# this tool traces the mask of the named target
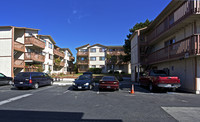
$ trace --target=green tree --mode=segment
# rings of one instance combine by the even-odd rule
[[[114,72],[115,66],[116,66],[118,61],[118,57],[115,55],[108,55],[110,54],[106,55],[107,63],[111,65],[112,65],[113,70],[113,74],[114,76]]]
[[[144,22],[137,23],[132,27],[134,28],[129,29],[129,32],[131,33],[128,34],[126,39],[125,40],[125,44],[123,45],[124,49],[124,52],[127,54],[123,57],[123,61],[126,62],[130,61],[131,59],[131,42],[130,38],[131,36],[135,31],[136,30],[146,27],[149,25],[151,25],[149,24],[153,21],[149,21],[148,19],[143,23]]]

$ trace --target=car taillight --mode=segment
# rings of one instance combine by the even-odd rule
[[[32,82],[31,78],[29,81],[30,85]]]

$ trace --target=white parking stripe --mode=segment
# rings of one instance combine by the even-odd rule
[[[66,90],[68,91],[63,92],[64,94],[70,91],[71,90]]]
[[[31,96],[33,94],[26,94],[12,98],[2,101],[0,101],[0,105],[1,105],[15,101],[21,99],[25,97]]]

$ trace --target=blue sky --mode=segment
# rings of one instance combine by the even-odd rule
[[[1,13],[1,18],[0,20],[1,26],[12,25],[12,26],[33,28],[40,29],[39,34],[47,35],[51,35],[54,40],[55,40],[57,45],[62,48],[70,48],[74,56],[77,54],[75,48],[87,44],[94,44],[99,43],[103,45],[124,45],[124,40],[129,33],[129,29],[133,27],[137,22],[143,22],[147,19],[151,20],[155,19],[162,10],[168,5],[171,0],[31,0],[33,1],[25,0],[1,0],[1,5],[0,9]]]

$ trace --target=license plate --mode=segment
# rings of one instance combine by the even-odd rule
[[[107,88],[111,88],[111,86],[107,86]]]
[[[167,84],[166,87],[171,87],[171,84]]]
[[[20,84],[23,84],[23,82],[20,82]]]
[[[82,89],[82,87],[80,86],[78,86],[78,89]]]

